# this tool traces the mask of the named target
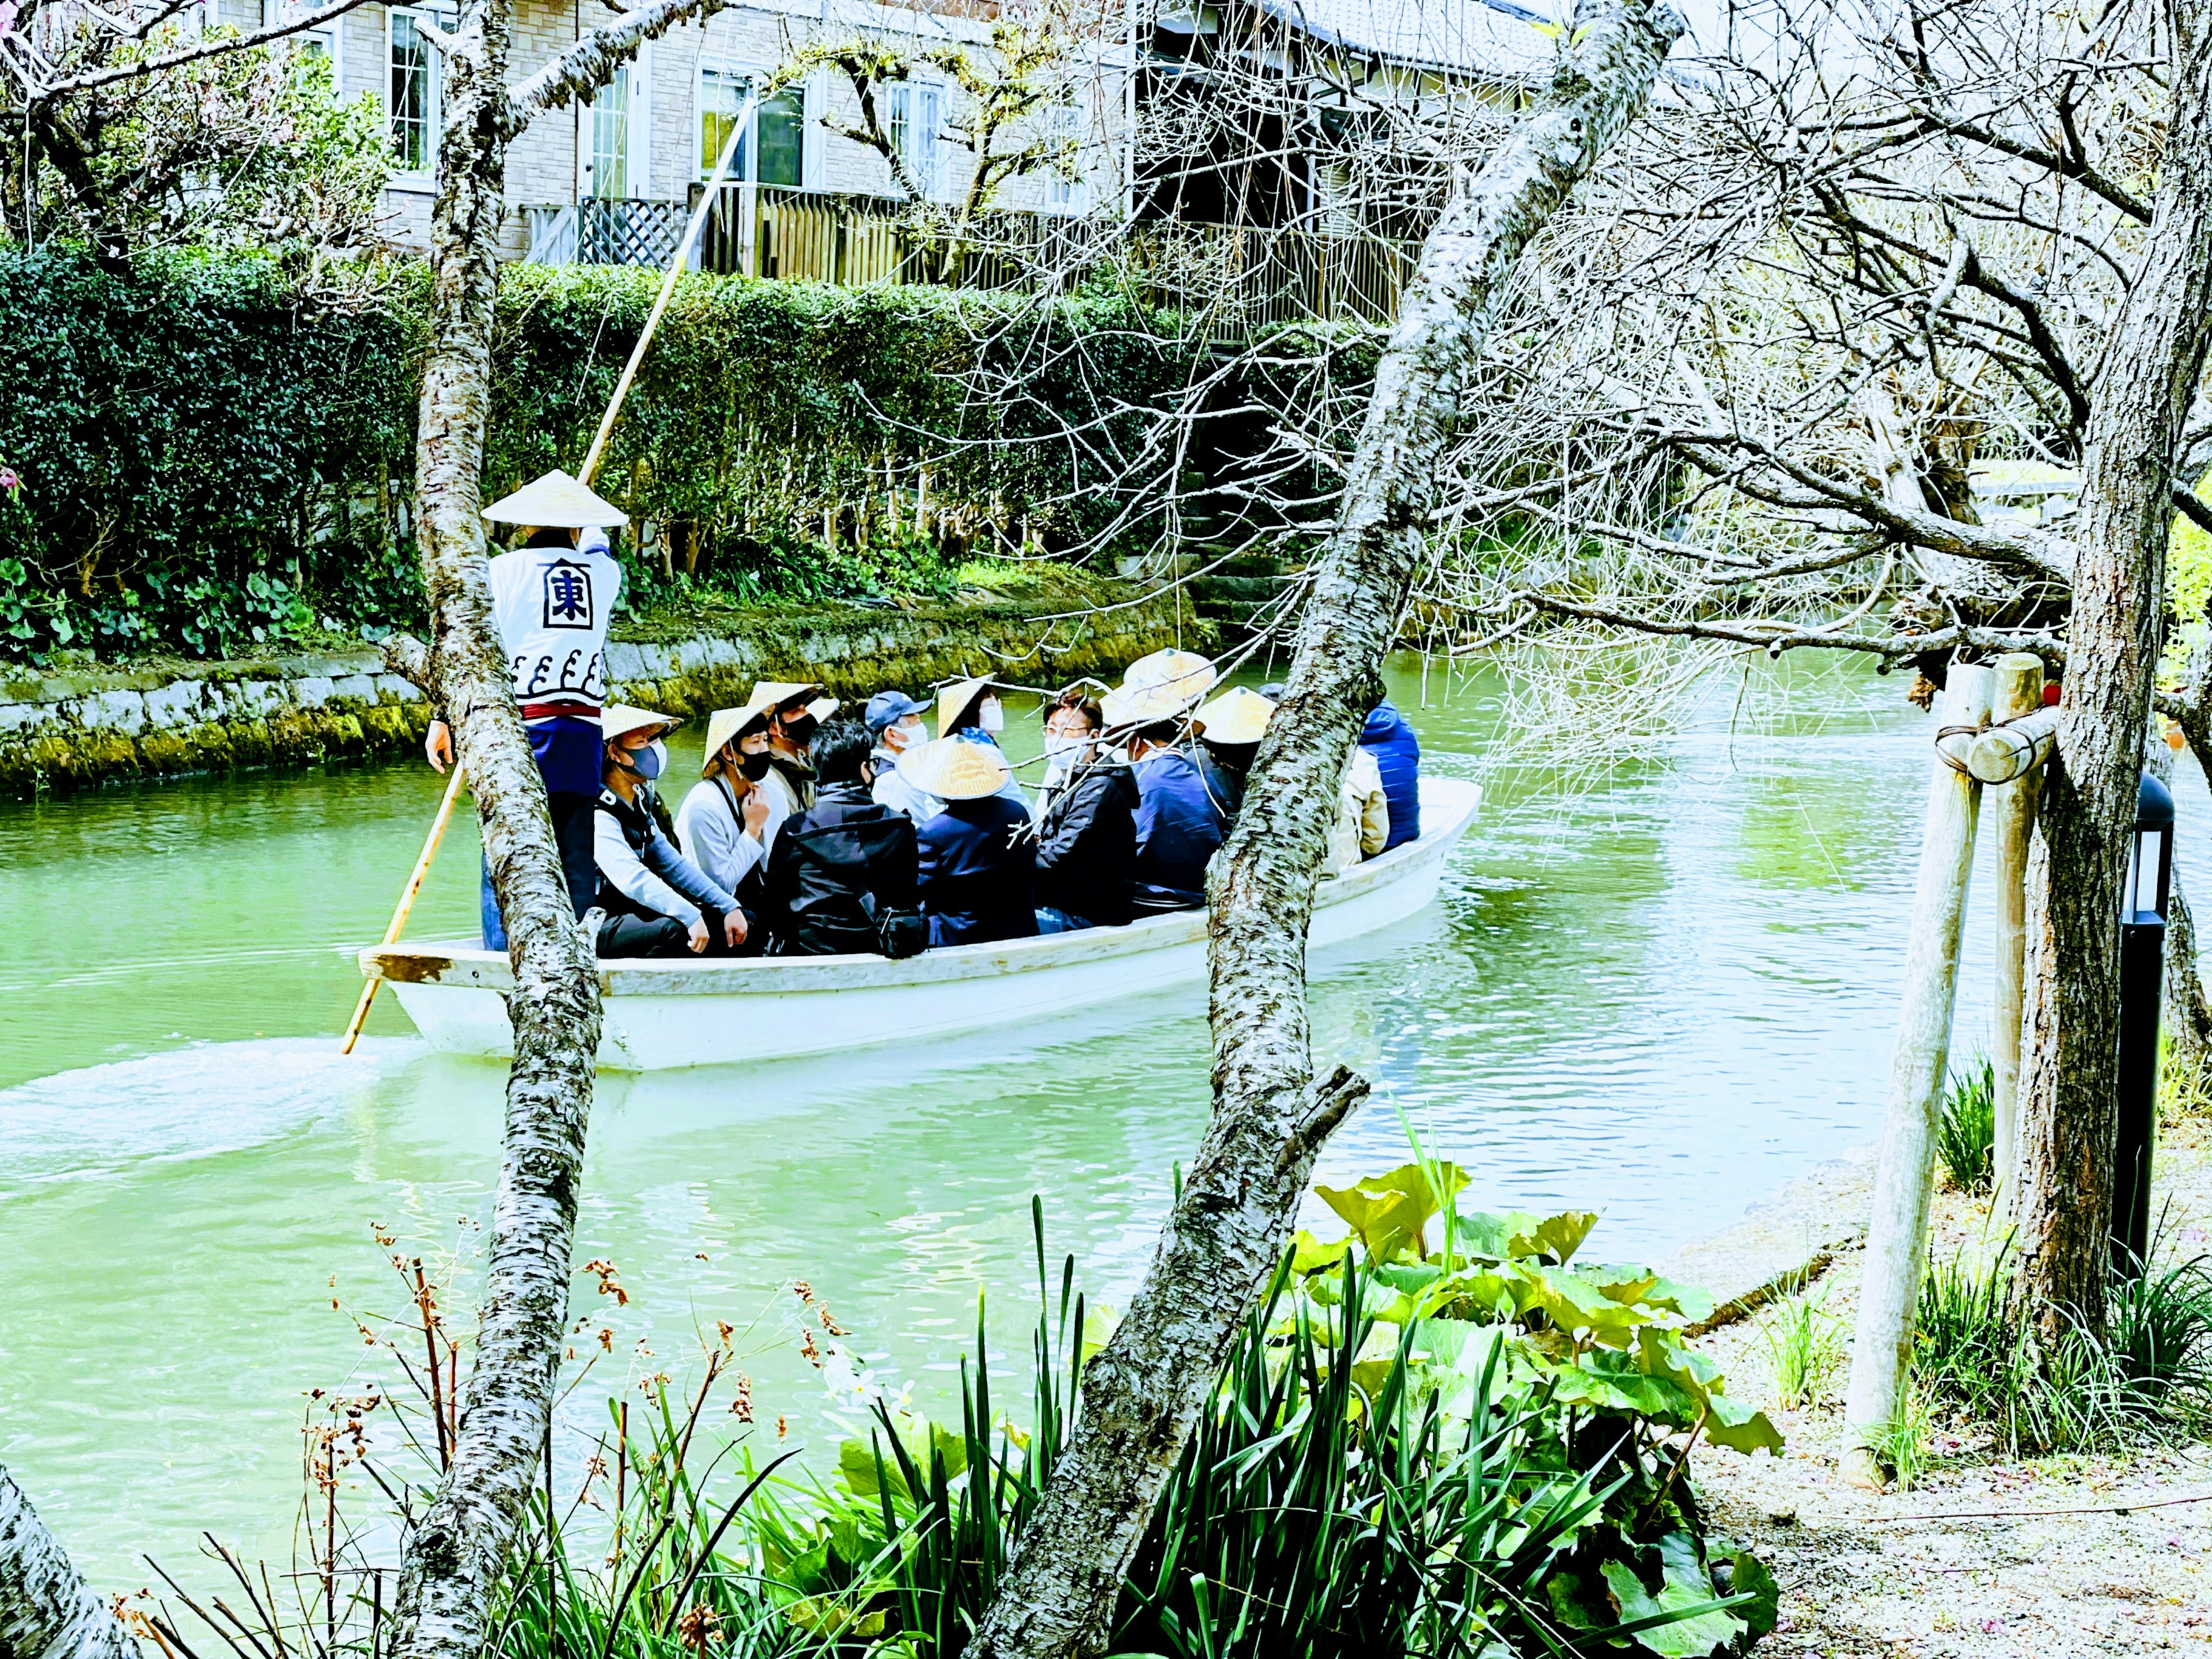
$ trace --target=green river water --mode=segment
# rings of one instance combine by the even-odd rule
[[[301,1490],[299,1428],[307,1389],[354,1382],[377,1358],[331,1302],[386,1311],[398,1304],[372,1222],[421,1251],[450,1247],[489,1216],[504,1074],[497,1066],[428,1054],[387,996],[353,1058],[335,1045],[360,981],[338,947],[377,935],[437,799],[440,781],[419,765],[184,781],[0,808],[0,1239],[17,1281],[0,1319],[0,1453],[92,1574],[113,1587],[144,1582],[142,1553],[187,1567],[203,1528],[283,1565]],[[1830,666],[1737,699],[1733,686],[1656,761],[1584,792],[1539,769],[1491,768],[1485,811],[1449,862],[1439,904],[1328,967],[1316,995],[1318,1050],[1368,1070],[1377,1097],[1325,1151],[1320,1178],[1335,1181],[1403,1163],[1402,1106],[1490,1207],[1597,1207],[1603,1256],[1661,1255],[1820,1160],[1869,1140],[1878,1116],[1931,731],[1890,679]],[[1125,1300],[1206,1108],[1207,1046],[1196,990],[1029,1027],[811,1061],[602,1079],[593,1115],[576,1258],[613,1261],[631,1295],[612,1353],[562,1410],[565,1484],[615,1389],[659,1367],[683,1376],[700,1325],[738,1325],[767,1444],[776,1417],[818,1457],[837,1437],[823,1376],[799,1354],[789,1281],[807,1279],[850,1330],[854,1363],[910,1382],[918,1408],[942,1407],[988,1291],[994,1350],[1019,1356],[1035,1293],[1029,1199],[1044,1196],[1054,1251],[1073,1250],[1094,1298]],[[1392,678],[1437,771],[1474,775],[1493,747],[1495,687],[1423,678],[1410,663]],[[477,858],[465,817],[423,893],[414,936],[473,931]],[[1960,1023],[1962,1048],[1984,1041],[1988,975],[1986,883],[1978,895]],[[613,1311],[580,1274],[579,1313]],[[1033,720],[1009,722],[1033,752]]]

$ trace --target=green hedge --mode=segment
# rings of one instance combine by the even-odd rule
[[[76,252],[0,251],[0,462],[21,474],[21,494],[0,499],[0,658],[46,661],[59,649],[224,656],[321,630],[370,633],[419,622],[422,601],[409,532],[409,483],[426,293],[419,268],[379,308],[336,315],[301,306],[268,262],[249,256],[179,256],[112,275]],[[846,288],[699,276],[681,283],[599,472],[599,488],[657,532],[649,553],[623,546],[640,601],[696,588],[738,603],[945,590],[963,558],[1022,540],[1052,550],[1097,544],[1103,531],[1148,544],[1158,524],[1113,483],[1156,432],[1155,413],[1209,368],[1206,346],[1126,299],[1070,296],[1047,301],[921,288]],[[512,266],[501,280],[484,487],[489,497],[556,465],[574,471],[653,301],[658,274],[634,269]],[[1340,389],[1371,374],[1371,340],[1304,330],[1244,383],[1218,389],[1218,419],[1176,480],[1234,471],[1234,454],[1265,446],[1264,409],[1314,383]],[[926,464],[930,535],[914,532]]]

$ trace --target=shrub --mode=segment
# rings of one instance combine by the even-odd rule
[[[1995,1085],[1993,1060],[1985,1057],[1962,1074],[1952,1073],[1937,1127],[1936,1152],[1950,1184],[1964,1193],[1985,1195],[1992,1189],[1994,1177]]]

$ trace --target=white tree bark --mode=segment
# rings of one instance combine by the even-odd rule
[[[1510,276],[1525,246],[1643,107],[1682,21],[1668,7],[1645,0],[1578,9],[1571,52],[1561,58],[1549,100],[1519,127],[1429,234],[1382,362],[1334,531],[1316,566],[1285,691],[1257,757],[1243,808],[1211,878],[1211,1016],[1215,1040],[1214,1113],[1142,1286],[1111,1341],[1084,1372],[1080,1418],[996,1599],[968,1651],[975,1659],[1088,1655],[1102,1650],[1126,1568],[1237,1330],[1280,1255],[1316,1152],[1366,1087],[1346,1072],[1314,1079],[1304,994],[1307,926],[1344,767],[1363,719],[1381,693],[1380,669],[1405,605],[1446,450],[1475,409],[1469,395],[1487,337],[1504,308]]]
[[[0,1659],[140,1659],[138,1647],[117,1619],[111,1605],[87,1584],[7,1468],[0,1466]]]
[[[1972,869],[1981,786],[1945,757],[1946,745],[1964,757],[1960,738],[1940,738],[1932,771],[1890,1078],[1846,1406],[1845,1473],[1857,1484],[1880,1486],[1882,1477],[1864,1442],[1893,1419],[1908,1366],[1932,1194],[1934,1139],[1947,1077],[1964,915]],[[1987,667],[1953,665],[1938,717],[1943,727],[1978,728],[1989,717],[1993,674]]]
[[[469,0],[444,50],[447,115],[431,234],[432,325],[419,412],[416,477],[418,536],[434,635],[420,671],[454,725],[458,755],[476,797],[486,854],[510,944],[515,987],[507,1001],[514,1031],[502,1150],[477,1349],[447,1480],[408,1537],[394,1609],[392,1659],[478,1659],[486,1640],[491,1595],[546,1442],[567,1310],[571,1250],[600,1024],[596,961],[574,919],[545,799],[493,622],[480,495],[507,145],[538,111],[605,84],[641,44],[689,15],[718,9],[714,0],[659,0],[581,38],[518,96],[507,89],[510,0]]]
[[[2021,1048],[2025,985],[2027,863],[2040,775],[2040,767],[2032,767],[2013,781],[1996,786],[1992,800],[1997,913],[1995,1002],[1991,1018],[1995,1085],[1994,1212],[2002,1213],[2014,1182],[2016,1158],[2017,1088]],[[1992,719],[2005,723],[2042,707],[2044,669],[2040,658],[2018,653],[1998,659]]]

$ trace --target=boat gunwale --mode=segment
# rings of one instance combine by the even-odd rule
[[[732,995],[956,983],[1170,949],[1205,939],[1211,913],[1204,908],[1146,919],[1123,926],[934,949],[898,961],[874,954],[706,958],[638,959],[602,962],[598,976],[602,996]],[[1422,781],[1425,814],[1432,789],[1446,817],[1437,828],[1322,883],[1314,908],[1333,908],[1441,858],[1458,839],[1480,807],[1483,790],[1472,780],[1431,776]],[[512,968],[507,955],[472,945],[428,942],[365,946],[356,956],[362,974],[395,983],[502,993],[512,989]]]

